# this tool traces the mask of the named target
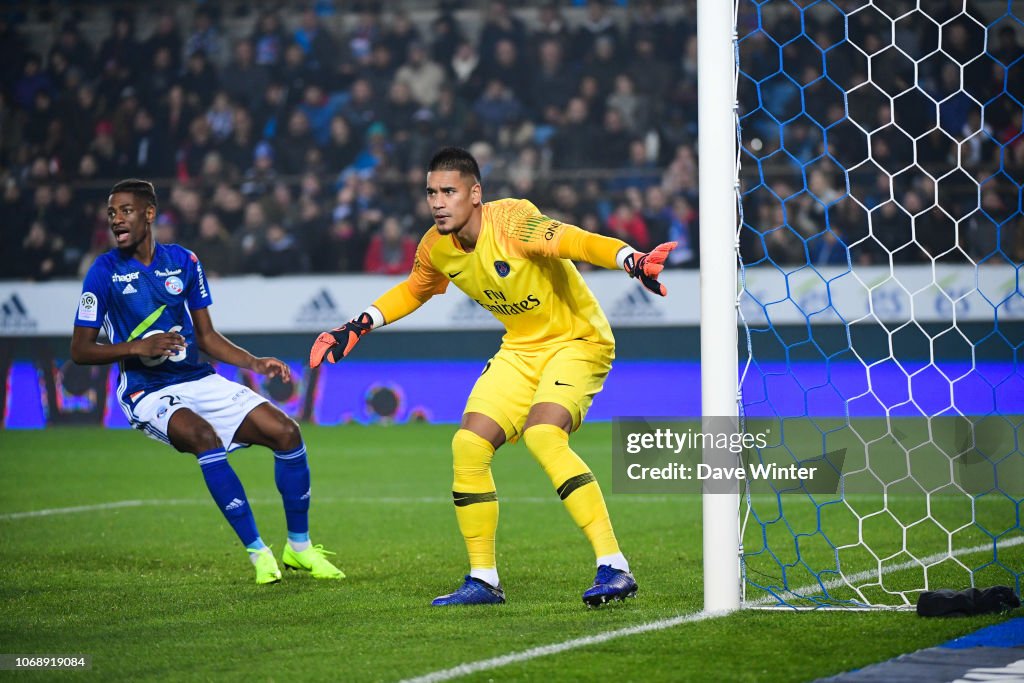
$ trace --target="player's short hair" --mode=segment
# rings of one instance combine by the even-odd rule
[[[144,200],[150,205],[157,208],[157,199],[154,185],[150,182],[145,180],[132,178],[119,181],[111,188],[110,195],[122,192],[130,193]]]
[[[428,172],[437,171],[456,171],[466,176],[471,176],[476,183],[480,183],[481,175],[477,161],[467,150],[457,147],[445,147],[438,151],[432,158],[428,166]]]

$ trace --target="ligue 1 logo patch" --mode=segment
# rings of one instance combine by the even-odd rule
[[[507,276],[510,272],[510,265],[504,261],[499,260],[494,262],[494,266],[496,271],[499,276],[503,278]]]
[[[182,280],[176,276],[171,276],[166,279],[164,285],[166,290],[173,295],[180,295],[184,288]]]

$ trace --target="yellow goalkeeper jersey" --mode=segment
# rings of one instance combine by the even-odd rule
[[[474,250],[466,253],[453,235],[441,235],[433,225],[418,244],[414,266],[406,283],[411,294],[420,302],[445,291],[450,281],[497,318],[506,328],[502,346],[519,349],[573,340],[584,340],[613,347],[614,340],[609,324],[595,297],[572,262],[559,256],[559,244],[569,232],[588,234],[573,226],[566,225],[542,215],[530,201],[518,199],[503,199],[483,204],[480,233]]]

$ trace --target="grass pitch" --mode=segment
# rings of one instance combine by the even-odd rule
[[[91,654],[93,674],[108,680],[273,680],[394,681],[517,652],[698,612],[701,608],[700,500],[693,496],[607,496],[616,530],[641,587],[637,599],[598,610],[586,610],[579,596],[594,578],[591,551],[523,446],[504,447],[495,459],[495,473],[501,505],[498,558],[509,604],[493,608],[430,608],[429,600],[458,586],[467,567],[450,500],[450,426],[408,425],[385,427],[304,428],[313,472],[312,539],[333,550],[348,579],[325,583],[289,572],[280,584],[258,587],[245,554],[208,495],[194,460],[133,432],[77,429],[0,433],[0,539],[5,573],[0,585],[0,652],[10,654]],[[459,680],[796,681],[837,673],[950,639],[1006,617],[924,620],[911,613],[870,612],[789,613],[746,611],[726,617],[692,622],[471,673]],[[230,456],[252,502],[263,537],[279,554],[286,530],[268,451],[254,448]],[[591,424],[574,437],[574,445],[610,492],[610,424]],[[82,510],[32,516],[17,513],[78,507]]]

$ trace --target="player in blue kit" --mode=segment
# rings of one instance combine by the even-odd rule
[[[221,362],[289,381],[289,366],[274,357],[255,357],[214,330],[208,308],[212,302],[208,283],[197,255],[182,247],[155,243],[151,229],[158,209],[154,186],[145,180],[129,179],[116,183],[108,199],[108,219],[117,247],[99,257],[87,273],[77,312],[70,353],[75,363],[91,365],[119,363],[118,400],[131,425],[157,440],[195,455],[212,497],[248,551],[259,584],[274,583],[282,577],[273,554],[260,537],[244,488],[228,461],[227,452],[256,443],[274,450],[276,483],[283,500],[289,537],[281,558],[286,568],[308,571],[316,578],[341,579],[345,575],[324,556],[330,552],[309,541],[310,474],[305,447],[297,424],[267,400],[246,387],[218,376],[210,364],[200,359],[200,351]],[[110,343],[98,343],[100,327],[104,329]]]

